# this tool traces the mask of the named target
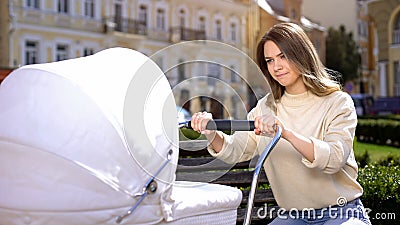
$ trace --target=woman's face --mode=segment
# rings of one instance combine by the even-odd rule
[[[296,70],[292,69],[289,62],[276,44],[272,41],[267,41],[264,45],[264,56],[267,63],[269,73],[272,75],[273,79],[277,81],[281,85],[285,87],[286,91],[290,94],[299,94],[304,92],[307,90],[305,85],[302,80],[300,74]]]

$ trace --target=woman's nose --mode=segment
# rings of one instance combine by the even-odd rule
[[[276,59],[275,61],[274,59],[274,70],[277,71],[281,69],[282,69],[282,64],[280,59]]]

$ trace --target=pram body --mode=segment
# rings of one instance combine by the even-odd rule
[[[115,224],[118,217],[125,214],[138,200],[137,194],[143,193],[143,187],[153,176],[158,188],[152,193],[148,194],[133,212],[122,220],[120,224],[236,224],[236,210],[242,200],[241,190],[225,186],[213,184],[175,181],[175,173],[179,153],[177,111],[171,89],[165,76],[155,63],[139,52],[123,48],[110,48],[90,56],[57,62],[24,66],[12,72],[0,86],[0,225],[25,224],[60,224]]]

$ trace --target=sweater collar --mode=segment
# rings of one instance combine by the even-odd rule
[[[313,103],[313,100],[315,96],[312,92],[308,91],[304,92],[300,94],[295,94],[297,95],[290,94],[285,91],[283,96],[281,98],[281,103],[288,106],[299,106],[308,104]]]

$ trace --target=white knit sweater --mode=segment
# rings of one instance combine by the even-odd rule
[[[353,102],[347,93],[337,91],[327,96],[319,97],[309,92],[298,95],[291,95],[285,92],[277,106],[277,115],[286,127],[312,140],[314,145],[314,152],[315,160],[311,163],[306,159],[285,139],[281,138],[267,159],[264,165],[274,196],[279,206],[288,210],[293,209],[307,209],[312,208],[317,209],[337,205],[338,199],[350,201],[362,195],[363,189],[356,180],[358,169],[353,150],[353,141],[357,122],[357,118]],[[217,153],[209,147],[210,154],[221,159],[226,162],[231,163],[248,160],[261,153],[270,141],[268,137],[256,135],[252,132],[237,132],[230,136],[224,134],[224,143],[222,151]],[[248,115],[248,119],[252,120],[256,116],[272,112],[266,105],[267,100],[265,96]]]

